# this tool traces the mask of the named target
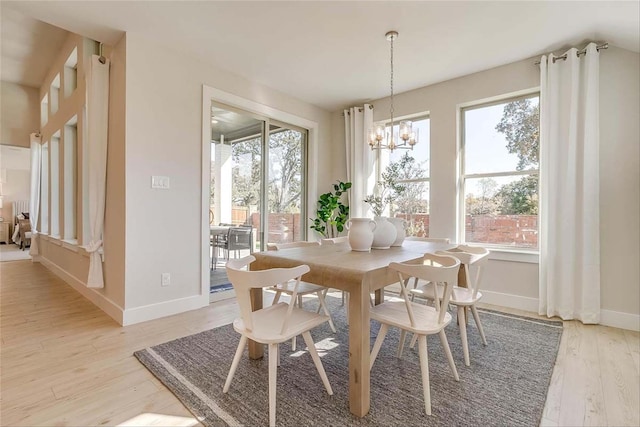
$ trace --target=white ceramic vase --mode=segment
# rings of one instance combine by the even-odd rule
[[[353,251],[369,252],[372,246],[374,235],[373,231],[377,229],[377,226],[375,222],[369,218],[352,218],[347,221],[346,225],[349,231],[348,232],[349,245]]]
[[[373,241],[372,246],[373,249],[389,249],[391,245],[395,242],[397,235],[396,227],[384,217],[375,217],[376,228],[375,228]]]
[[[388,218],[388,220],[395,226],[397,235],[395,241],[390,245],[394,247],[401,246],[406,236],[406,221],[401,218]]]

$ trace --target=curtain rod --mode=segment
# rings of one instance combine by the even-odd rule
[[[607,42],[604,43],[596,46],[597,51],[599,51],[603,49],[608,49],[609,45]],[[553,58],[553,63],[560,59],[565,60],[567,59],[567,54],[565,53],[564,55],[556,57]],[[577,56],[579,57],[586,54],[586,46],[584,49],[580,50],[577,51]],[[533,65],[537,65],[541,64],[541,61],[536,61]]]
[[[358,109],[361,113],[363,111],[363,107],[358,107]],[[369,104],[369,109],[373,109],[374,108],[373,105]],[[344,117],[345,115],[344,111],[341,115]],[[348,116],[350,113],[348,110],[347,112]]]

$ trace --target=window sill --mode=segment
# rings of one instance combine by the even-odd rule
[[[490,252],[489,260],[504,261],[526,263],[539,264],[539,251],[532,251],[512,249],[500,248],[488,248]]]
[[[57,235],[50,235],[49,237],[49,241],[54,244],[58,246],[62,246],[63,243],[61,239],[61,236]]]
[[[66,239],[62,240],[62,247],[66,249],[75,252],[79,252],[79,247],[77,243],[77,240],[73,239]]]

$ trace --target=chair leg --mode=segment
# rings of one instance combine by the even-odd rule
[[[297,338],[295,335],[292,339],[292,345],[291,343],[292,349],[292,351],[296,351],[297,345]],[[303,296],[299,295],[297,296],[297,305],[301,310],[302,308],[302,297]],[[295,307],[296,301],[293,301],[291,302]]]
[[[426,335],[419,335],[418,340],[419,353],[421,370],[423,387],[423,391],[425,406],[425,411],[427,415],[431,415],[430,385],[429,378],[428,358],[427,345],[427,340]]]
[[[472,313],[482,340],[483,343],[486,347],[487,343],[486,338],[483,329],[477,309],[475,305],[472,305],[471,308]]]
[[[418,335],[416,334],[414,334],[410,343],[410,348],[412,349],[414,348],[418,338]]]
[[[333,395],[333,392],[325,371],[324,369],[313,340],[309,331],[307,331],[302,334],[311,356],[321,378],[326,390],[329,395]]]
[[[276,291],[276,295],[275,295],[273,300],[272,305],[276,305],[279,301],[281,294],[281,292],[280,291]]]
[[[459,376],[450,348],[444,329],[439,332],[440,339],[443,349],[446,355],[452,372],[456,381],[459,381]]]
[[[280,348],[278,343],[276,346],[276,355],[277,365],[279,368],[281,364],[280,355]]]
[[[325,298],[329,290],[329,288],[325,288],[323,292],[322,290],[322,297]],[[321,305],[319,303],[316,313],[320,314],[321,309]]]
[[[269,344],[269,423],[270,427],[275,427],[276,411],[276,396],[277,374],[277,348],[278,344]]]
[[[234,376],[245,346],[247,342],[247,337],[244,335],[242,335],[229,371],[225,384],[223,388],[223,393],[227,393],[230,387],[233,377]]]
[[[376,340],[373,347],[370,357],[370,370],[371,370],[376,359],[389,327],[388,325],[383,323],[380,329]]]
[[[457,306],[458,321],[461,338],[463,350],[464,360],[466,366],[470,366],[469,350],[468,345],[466,325],[465,312],[465,306]]]
[[[345,304],[345,291],[341,291],[342,295],[341,296],[341,306],[344,306]]]
[[[325,300],[323,295],[323,291],[318,291],[320,292],[317,292],[320,308],[318,309],[322,308],[324,312],[329,318],[329,324],[334,334],[337,332],[333,322],[332,319],[331,315],[326,305]]]
[[[406,336],[406,332],[405,330],[401,330],[401,332],[398,349],[397,352],[397,357],[400,358],[402,357],[403,350],[405,343]]]

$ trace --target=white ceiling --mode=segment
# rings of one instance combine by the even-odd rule
[[[106,43],[115,43],[125,31],[139,33],[257,82],[329,110],[335,110],[350,104],[387,96],[389,92],[389,44],[383,36],[390,29],[401,33],[395,45],[395,89],[398,93],[574,45],[581,47],[587,40],[606,41],[613,45],[638,52],[640,48],[640,2],[550,2],[397,2],[306,1],[294,2],[188,2],[184,1],[148,2],[3,1],[1,5],[22,11],[30,16]]]
[[[0,15],[1,35],[1,41],[0,45],[1,59],[0,75],[2,80],[34,87],[40,87],[51,64],[55,58],[66,37],[68,32],[59,28],[40,21],[9,8],[2,7]]]

